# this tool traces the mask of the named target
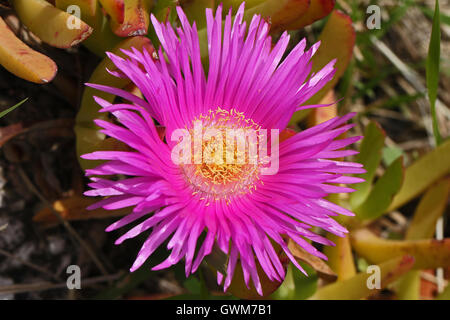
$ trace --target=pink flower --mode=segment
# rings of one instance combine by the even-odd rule
[[[178,142],[169,138],[180,128],[192,133],[196,120],[206,129],[242,128],[260,130],[285,129],[295,111],[318,106],[301,106],[334,76],[334,60],[310,78],[311,58],[319,47],[318,42],[305,52],[306,40],[302,41],[283,59],[290,35],[284,33],[273,48],[269,34],[269,25],[256,14],[247,28],[242,20],[245,6],[241,5],[233,21],[231,11],[226,17],[222,28],[222,7],[218,7],[214,17],[211,10],[206,10],[209,62],[207,77],[202,66],[199,38],[195,23],[191,26],[181,8],[176,8],[182,27],[174,30],[170,24],[161,24],[152,16],[151,20],[161,44],[156,61],[147,51],[123,51],[129,58],[123,59],[112,54],[108,55],[120,71],[111,73],[117,76],[129,78],[141,91],[145,100],[119,89],[93,84],[88,86],[119,96],[134,104],[113,104],[96,97],[102,112],[111,112],[121,125],[97,119],[96,124],[102,128],[101,132],[127,144],[133,151],[99,151],[84,155],[83,159],[108,160],[94,169],[85,170],[88,176],[111,175],[128,176],[120,180],[93,177],[86,195],[107,197],[91,207],[112,210],[133,206],[133,212],[108,227],[107,231],[118,229],[139,219],[144,220],[119,238],[116,245],[151,228],[151,234],[144,243],[130,271],[138,269],[162,243],[168,240],[167,248],[171,252],[166,260],[152,269],[157,270],[169,267],[184,258],[186,276],[196,271],[205,256],[211,253],[214,243],[229,256],[224,291],[230,286],[236,264],[241,263],[247,287],[251,278],[259,294],[263,294],[256,267],[257,261],[271,281],[283,281],[285,270],[271,241],[278,244],[293,264],[302,269],[288,248],[285,239],[290,238],[312,255],[327,258],[305,239],[327,245],[334,244],[310,230],[313,225],[342,237],[348,232],[331,217],[338,214],[353,215],[349,211],[324,199],[330,193],[352,192],[350,188],[336,185],[362,182],[357,178],[343,175],[364,173],[361,164],[330,160],[356,154],[350,150],[339,150],[361,139],[357,137],[334,140],[353,126],[345,124],[354,114],[335,118],[296,134],[279,143],[278,168],[275,174],[260,174],[265,166],[262,162],[238,164],[174,163],[171,153]],[[167,129],[165,139],[160,139],[154,120]],[[204,153],[211,146],[203,141],[199,144]],[[197,251],[197,241],[204,232],[205,238]],[[276,150],[271,144],[268,151]]]

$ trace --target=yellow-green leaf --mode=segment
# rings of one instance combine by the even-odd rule
[[[105,51],[111,51],[122,39],[114,34],[111,30],[107,17],[103,13],[97,1],[98,0],[55,0],[55,6],[66,12],[68,7],[75,5],[79,7],[82,19],[93,28],[92,34],[82,44],[95,54],[101,57],[105,57]]]
[[[407,273],[400,278],[394,285],[396,289],[398,300],[420,300],[420,287],[421,285],[420,270],[412,270]]]
[[[406,256],[394,258],[379,265],[380,277],[380,288],[369,288],[368,283],[370,280],[371,273],[362,272],[346,280],[327,285],[319,289],[310,299],[313,300],[353,300],[365,298],[378,292],[379,290],[384,288],[412,268],[414,264],[414,258],[406,255]]]
[[[414,240],[425,239],[433,237],[437,220],[441,217],[445,209],[448,200],[450,187],[450,179],[444,179],[428,189],[421,199],[416,209],[412,220],[405,237],[410,240]]]
[[[271,298],[279,300],[303,300],[308,298],[314,294],[317,289],[318,281],[318,277],[315,271],[311,267],[306,264],[302,264],[302,266],[305,270],[308,276],[304,274],[297,268],[291,264],[289,264],[285,279],[280,287],[272,294]]]
[[[380,163],[382,155],[382,149],[384,145],[385,134],[381,127],[377,123],[372,121],[366,126],[363,139],[359,151],[360,152],[355,159],[356,162],[363,164],[366,173],[360,175],[360,177],[366,181],[357,184],[353,187],[356,191],[350,195],[350,204],[352,208],[356,208],[362,204],[367,199],[372,187],[372,182],[375,176],[376,170]]]
[[[90,26],[77,17],[70,14],[55,7],[48,2],[41,0],[13,0],[14,7],[21,21],[26,27],[43,41],[52,46],[60,48],[68,48],[78,44],[90,36],[93,30]],[[77,28],[70,28],[68,23],[69,19],[73,19],[75,23],[80,26]]]
[[[436,299],[437,300],[450,300],[450,284],[447,284],[447,286],[442,293],[437,296]]]
[[[352,277],[356,274],[356,270],[349,237],[339,237],[330,233],[327,238],[335,243],[335,246],[324,246],[324,252],[328,259],[328,264],[331,268],[337,274],[338,278],[337,280],[340,281],[346,280]]]
[[[405,170],[405,176],[403,184],[400,190],[394,198],[392,203],[386,211],[390,211],[394,210],[413,199],[427,189],[432,184],[450,172],[450,140],[447,140],[435,149],[420,158]]]
[[[98,133],[98,128],[93,121],[95,119],[107,118],[106,114],[98,113],[99,107],[92,97],[97,96],[111,102],[114,100],[115,96],[89,87],[86,87],[83,93],[80,110],[77,115],[76,120],[75,131],[77,139],[77,154],[80,155],[97,150],[104,150],[103,145],[106,137],[102,134]],[[107,85],[118,88],[122,88],[129,84],[130,80],[115,77],[109,74],[105,69],[115,70],[115,66],[109,58],[105,58],[95,69],[88,82],[98,84]],[[153,50],[149,39],[141,36],[124,39],[112,52],[123,57],[124,53],[119,50],[133,47],[139,50],[145,47],[149,52]],[[90,168],[97,163],[94,161],[89,161],[79,158],[80,164],[83,169]]]
[[[125,5],[124,0],[99,0],[100,3],[106,12],[110,17],[113,20],[117,23],[123,23],[125,14]]]
[[[413,240],[428,239],[432,238],[435,232],[436,221],[437,221],[444,211],[448,198],[450,183],[450,179],[445,179],[440,181],[435,185],[429,188],[420,201],[415,211],[412,221],[409,226],[405,236],[405,240]],[[418,300],[420,297],[420,271],[411,271],[401,278],[395,285],[398,298],[402,300]]]
[[[369,231],[365,229],[360,229],[352,232],[351,238],[353,247],[356,252],[371,263],[378,264],[393,258],[407,254],[413,256],[416,261],[413,269],[432,269],[450,266],[450,239],[438,240],[431,239],[429,240],[388,240],[379,238]]]
[[[391,203],[394,196],[398,191],[402,184],[404,172],[403,165],[403,157],[401,157],[396,160],[388,167],[383,176],[380,177],[376,182],[373,188],[364,202],[358,207],[353,209],[354,212],[359,219],[375,219],[384,213]]]
[[[0,65],[18,77],[34,83],[43,84],[47,83],[53,80],[57,72],[57,65],[52,59],[32,49],[18,38],[15,35],[9,28],[0,16]]]

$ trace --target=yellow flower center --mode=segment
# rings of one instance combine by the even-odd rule
[[[192,188],[192,193],[207,201],[207,206],[212,201],[224,199],[228,202],[233,195],[245,194],[255,189],[261,163],[258,159],[259,141],[259,132],[261,127],[251,119],[247,119],[244,114],[234,109],[226,110],[219,108],[200,115],[194,119],[192,127],[188,129],[193,138],[192,145],[192,154],[193,164],[182,164],[186,179]]]

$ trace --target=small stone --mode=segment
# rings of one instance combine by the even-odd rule
[[[11,218],[6,215],[0,215],[0,226],[2,226],[0,233],[0,247],[6,250],[13,250],[24,241],[25,235],[24,224],[20,220]]]
[[[57,255],[64,251],[65,245],[65,240],[60,237],[51,235],[53,236],[47,236],[48,246],[49,252],[53,255]]]

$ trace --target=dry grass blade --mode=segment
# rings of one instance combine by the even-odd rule
[[[31,292],[36,291],[41,291],[55,289],[62,289],[67,288],[67,283],[36,282],[37,283],[25,284],[19,284],[4,286],[0,286],[0,294],[15,294]],[[94,285],[103,282],[108,282],[116,280],[120,278],[124,274],[121,272],[115,274],[90,278],[81,281],[81,288]]]

